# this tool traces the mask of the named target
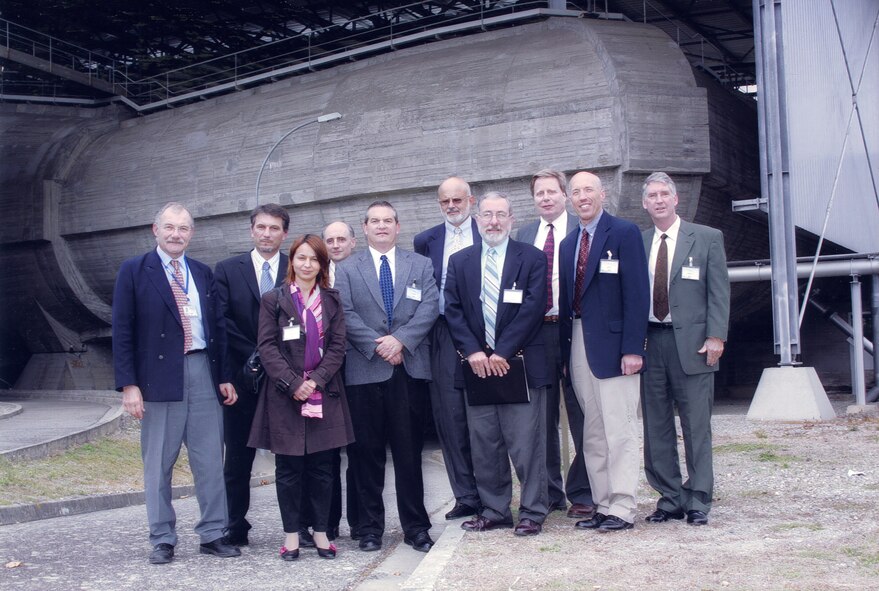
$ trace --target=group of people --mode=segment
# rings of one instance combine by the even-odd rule
[[[511,235],[515,220],[509,197],[490,191],[477,201],[465,179],[449,177],[437,189],[443,222],[415,236],[414,252],[398,247],[400,224],[394,205],[378,200],[368,207],[361,226],[368,247],[356,251],[355,229],[341,221],[295,239],[287,254],[280,251],[289,229],[289,213],[278,204],[259,205],[250,216],[253,250],[217,263],[214,271],[184,254],[195,230],[192,215],[181,203],[169,203],[158,212],[153,227],[157,249],[124,262],[117,277],[113,306],[113,346],[117,388],[123,392],[124,410],[142,421],[142,451],[152,564],[171,562],[177,541],[170,474],[183,442],[187,447],[201,514],[196,527],[202,553],[234,558],[248,542],[251,471],[257,448],[275,453],[277,499],[285,537],[279,553],[284,560],[298,560],[301,548],[314,547],[321,558],[334,558],[342,513],[341,448],[347,448],[346,513],[351,535],[365,552],[383,546],[386,447],[390,447],[394,468],[397,507],[406,544],[425,553],[433,547],[422,479],[423,418],[428,397],[456,505],[444,516],[473,532],[509,527],[518,536],[538,535],[549,512],[565,511],[578,528],[609,532],[633,528],[639,475],[637,404],[643,405],[645,475],[661,496],[647,523],[686,518],[691,525],[707,524],[713,488],[710,423],[714,377],[727,335],[730,291],[721,232],[679,219],[676,183],[664,173],[652,173],[642,185],[642,204],[654,223],[646,232],[604,210],[606,193],[597,174],[540,170],[529,184],[538,218]],[[464,384],[465,371],[479,379],[512,377],[511,364],[520,364],[526,377],[525,400],[474,403]],[[576,454],[563,476],[559,427],[563,399]],[[686,452],[687,480],[679,468],[675,408],[679,414]],[[521,485],[518,522],[513,519],[511,464]]]

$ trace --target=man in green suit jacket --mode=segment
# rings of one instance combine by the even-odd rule
[[[713,490],[713,472],[711,426],[715,372],[727,338],[730,288],[722,234],[719,230],[683,221],[676,213],[678,198],[674,181],[666,173],[656,172],[648,177],[642,186],[642,203],[655,225],[643,233],[645,250],[648,256],[650,285],[652,295],[647,337],[647,358],[642,390],[645,466],[648,483],[661,494],[655,511],[645,518],[650,524],[685,518],[690,525],[707,525]],[[684,441],[688,479],[683,483],[679,465],[674,410],[677,406]]]

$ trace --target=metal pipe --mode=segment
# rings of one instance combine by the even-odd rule
[[[853,327],[837,313],[814,298],[810,298],[809,304],[816,308],[828,320],[836,326],[849,338],[853,340],[854,331]],[[862,340],[862,348],[872,355],[874,354],[874,342],[868,341],[865,336]]]
[[[852,352],[852,389],[855,396],[856,405],[863,406],[866,402],[863,349],[860,345],[863,341],[863,323],[862,298],[860,276],[856,274],[852,274],[850,283],[851,289],[852,322],[853,332],[852,339],[853,343]]]
[[[849,276],[853,274],[866,275],[879,275],[879,259],[853,259],[847,260],[824,261],[817,263],[815,277]],[[758,264],[752,267],[729,267],[729,282],[742,282],[772,280],[772,265],[764,265]],[[800,278],[808,277],[812,267],[812,263],[797,263],[796,268],[796,275]]]
[[[874,344],[879,343],[879,275],[872,275],[871,309],[872,325],[872,341]],[[866,393],[866,401],[869,403],[876,402],[879,398],[879,358],[874,349],[873,355],[874,386]]]

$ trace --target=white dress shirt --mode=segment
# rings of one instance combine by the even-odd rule
[[[191,351],[198,350],[207,348],[203,323],[203,316],[200,305],[200,298],[198,289],[194,281],[191,276],[189,267],[185,259],[185,253],[178,258],[180,262],[180,269],[183,279],[181,287],[184,291],[188,300],[188,305],[193,306],[197,312],[198,318],[190,317],[190,321],[192,336],[192,346]],[[162,262],[165,273],[170,285],[175,282],[175,278],[174,269],[171,263],[172,258],[166,253],[161,248],[157,247],[157,252]]]
[[[448,267],[448,263],[449,257],[453,254],[452,249],[454,243],[456,227],[447,221],[445,223],[445,238],[442,263],[441,279],[439,289],[439,308],[440,314],[444,314],[444,290]],[[473,236],[471,218],[469,215],[458,227],[461,231],[459,250],[473,245]]]
[[[395,256],[396,246],[392,247],[387,253],[381,253],[370,246],[368,249],[371,256],[374,262],[375,269],[377,278],[380,279],[381,256],[386,256],[390,267],[392,282],[395,286]]]
[[[657,257],[662,233],[666,234],[666,241],[668,254],[667,265],[667,277],[670,284],[671,278],[671,268],[680,227],[680,218],[678,215],[675,221],[669,229],[664,232],[655,227],[648,265],[650,286],[650,307],[649,322],[660,322],[653,313],[653,301],[654,277]],[[662,322],[672,323],[671,307],[667,316]]]
[[[553,226],[554,250],[552,276],[552,295],[553,297],[552,306],[546,313],[547,316],[558,315],[559,277],[559,249],[561,241],[567,236],[567,226],[568,216],[567,211],[563,211],[554,221],[547,222],[541,217],[537,233],[533,245],[542,251],[548,234],[548,227],[551,222]]]
[[[267,261],[255,248],[251,250],[251,258],[256,276],[257,282],[257,286],[259,286],[261,281],[262,275],[263,263]],[[273,287],[276,283],[279,270],[280,252],[279,250],[268,260],[270,267],[269,271],[272,278]]]

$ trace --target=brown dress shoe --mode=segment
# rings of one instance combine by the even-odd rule
[[[532,536],[537,535],[542,531],[542,525],[528,518],[522,518],[519,522],[514,531],[514,534],[518,536]]]
[[[487,531],[498,528],[508,528],[512,527],[512,522],[494,522],[479,514],[475,519],[465,521],[461,524],[461,528],[467,531],[475,531],[479,532],[483,531]]]
[[[567,512],[567,517],[581,519],[590,519],[595,513],[596,508],[594,505],[590,505],[578,503],[573,503]]]

